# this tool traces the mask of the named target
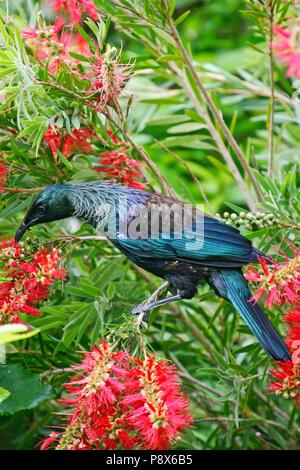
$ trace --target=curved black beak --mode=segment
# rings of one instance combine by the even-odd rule
[[[17,231],[15,235],[15,241],[18,242],[19,242],[22,237],[26,231],[28,227],[23,221],[17,230]]]

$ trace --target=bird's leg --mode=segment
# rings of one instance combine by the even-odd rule
[[[166,298],[152,302],[148,304],[142,304],[136,307],[132,310],[132,314],[137,314],[142,312],[146,312],[153,309],[161,306],[167,304],[180,300],[182,300],[182,296],[181,294],[177,294]]]
[[[166,281],[157,289],[151,294],[151,296],[136,307],[131,311],[131,315],[139,315],[138,322],[140,325],[141,321],[147,321],[148,319],[149,318],[145,318],[145,313],[153,308],[153,307],[150,308],[147,306],[155,304],[157,300],[156,300],[158,296],[162,293],[169,287],[169,283]]]

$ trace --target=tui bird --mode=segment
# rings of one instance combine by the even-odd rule
[[[46,187],[37,197],[28,211],[15,236],[16,241],[19,241],[27,229],[38,224],[54,221],[72,216],[76,216],[96,228],[101,229],[116,247],[138,266],[168,281],[172,295],[164,299],[138,306],[132,313],[139,313],[178,300],[192,298],[196,293],[197,285],[206,280],[217,295],[229,301],[240,314],[267,354],[272,358],[279,361],[290,360],[290,354],[285,343],[259,306],[251,300],[251,293],[241,268],[245,264],[258,262],[258,257],[267,257],[262,252],[253,247],[250,241],[241,235],[237,229],[199,211],[193,207],[183,231],[178,228],[178,217],[171,211],[169,229],[165,234],[162,212],[162,208],[177,208],[184,209],[184,203],[178,200],[142,190],[104,182],[75,183],[57,184]],[[158,220],[157,233],[153,236],[150,229],[150,214]],[[143,230],[145,235],[140,235]],[[115,230],[110,229],[114,225]]]

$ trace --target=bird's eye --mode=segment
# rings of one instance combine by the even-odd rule
[[[37,204],[35,208],[36,210],[37,211],[43,213],[45,213],[46,209],[46,208],[45,204],[41,203],[40,203],[38,204]]]

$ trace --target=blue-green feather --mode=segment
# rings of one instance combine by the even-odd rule
[[[290,354],[286,345],[283,340],[275,329],[262,310],[259,305],[251,300],[251,293],[249,289],[248,284],[240,270],[224,269],[213,274],[210,279],[210,284],[219,295],[230,301],[240,314],[258,340],[262,347],[268,355],[278,361],[285,361],[290,359]]]

